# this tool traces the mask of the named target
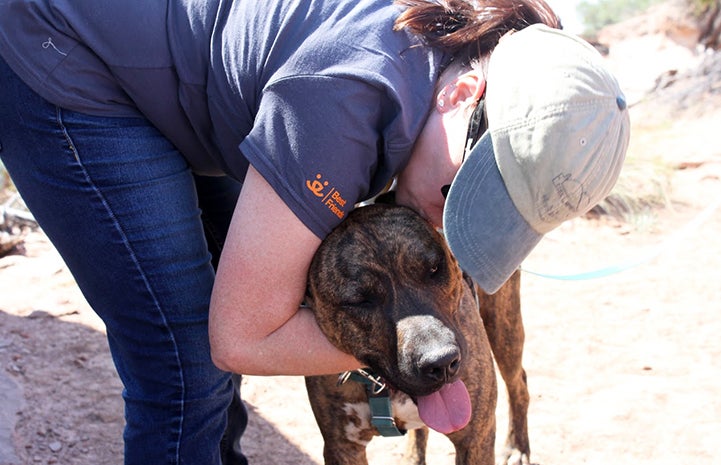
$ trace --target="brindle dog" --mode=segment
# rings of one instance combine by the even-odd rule
[[[426,425],[445,433],[455,446],[457,465],[490,465],[494,463],[495,413],[497,390],[493,355],[508,388],[510,408],[510,426],[505,449],[500,455],[505,464],[528,464],[530,454],[527,427],[528,392],[525,373],[521,364],[524,335],[520,309],[520,277],[518,272],[494,295],[484,294],[465,278],[442,237],[431,225],[411,210],[400,206],[377,204],[357,209],[323,241],[310,267],[307,303],[313,310],[323,332],[337,348],[353,355],[379,377],[378,383],[386,384],[393,407],[393,420],[399,431],[412,430],[404,462],[416,465],[425,465],[425,449],[428,431]],[[366,385],[353,381],[339,383],[339,376],[306,377],[306,384],[313,411],[325,442],[324,457],[326,465],[366,465],[366,444],[379,432],[372,424]]]

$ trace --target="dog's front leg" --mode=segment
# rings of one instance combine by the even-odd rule
[[[448,437],[454,444],[456,453],[455,458],[455,465],[494,465],[495,461],[494,447],[495,445],[495,419],[491,418],[479,428],[475,428],[471,431],[460,432],[460,437],[454,437],[454,433]]]
[[[348,443],[343,445],[339,444],[330,444],[326,441],[324,448],[324,465],[368,465],[366,453],[366,447],[355,444]]]
[[[306,386],[312,410],[324,440],[324,465],[368,465],[366,453],[366,447],[375,434],[370,424],[370,414],[365,389],[361,383],[346,383],[338,386],[338,376],[313,376],[305,378]]]
[[[408,431],[408,434],[405,451],[403,457],[403,465],[426,465],[426,450],[429,432],[427,428],[420,428]]]
[[[524,330],[521,313],[520,292],[520,271],[516,271],[496,294],[488,295],[479,291],[480,309],[487,335],[498,367],[508,391],[509,411],[509,427],[502,460],[503,465],[526,465],[530,463],[530,449],[527,422],[527,415],[530,397],[528,390],[525,371],[522,365],[522,359],[524,340]]]

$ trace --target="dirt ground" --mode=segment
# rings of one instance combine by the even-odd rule
[[[546,465],[575,463],[680,465],[719,463],[717,447],[721,432],[721,188],[721,145],[714,139],[721,124],[721,106],[706,103],[704,112],[681,112],[644,103],[631,108],[634,127],[630,154],[661,160],[671,169],[667,191],[668,206],[623,222],[606,219],[576,219],[549,235],[525,263],[522,290],[526,336],[525,364],[531,393],[529,424],[533,463]],[[62,262],[40,231],[27,236],[23,252],[0,259],[0,465],[39,464],[87,465],[122,464],[122,417],[121,387],[110,360],[101,322],[89,309]],[[322,463],[322,442],[309,408],[301,377],[245,378],[243,392],[252,418],[243,446],[253,465],[310,465]],[[405,440],[381,438],[372,441],[369,454],[371,465],[397,464]],[[454,464],[452,446],[443,436],[433,435],[429,450],[429,465]],[[498,409],[498,442],[506,435],[506,408],[502,391]],[[631,82],[640,76],[625,68],[626,85],[640,95],[649,81]],[[620,69],[641,57],[655,59],[643,50],[617,57]]]

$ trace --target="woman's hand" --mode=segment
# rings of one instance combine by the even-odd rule
[[[321,242],[293,213],[257,171],[250,166],[236,207],[221,257],[211,300],[209,326],[212,355],[215,364],[223,370],[252,375],[311,375],[336,373],[360,367],[360,363],[351,356],[340,351],[330,344],[318,327],[310,310],[300,307],[305,292],[308,268],[314,254]]]

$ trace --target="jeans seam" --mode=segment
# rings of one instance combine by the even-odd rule
[[[214,224],[210,221],[203,221],[207,232],[206,239],[209,243],[211,240],[213,244],[218,251],[222,250],[223,245],[223,241],[220,241],[218,231]]]
[[[135,253],[124,231],[105,197],[93,181],[90,175],[83,164],[74,143],[63,122],[62,111],[61,107],[56,107],[56,121],[86,181],[93,191],[99,198],[105,210],[110,217],[112,222],[121,238],[124,246],[128,251],[130,258],[137,269],[147,290],[151,296],[165,327],[167,330],[174,348],[176,361],[180,378],[181,391],[180,414],[180,422],[178,435],[175,441],[175,463],[179,463],[180,457],[180,439],[183,434],[183,428],[185,404],[185,385],[182,367],[179,357],[179,352],[173,332],[143,269],[139,262]]]

